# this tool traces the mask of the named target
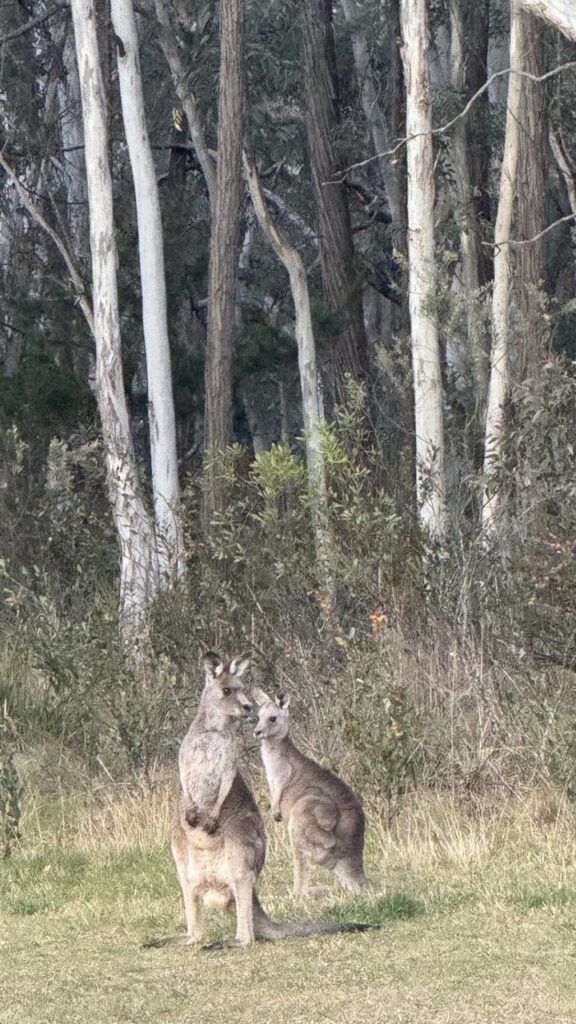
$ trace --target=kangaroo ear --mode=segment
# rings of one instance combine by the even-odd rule
[[[285,710],[289,707],[290,699],[288,695],[281,692],[276,699],[276,703],[280,709]]]
[[[229,665],[228,669],[229,673],[239,677],[243,675],[250,663],[250,655],[241,655],[241,656],[233,658]]]
[[[252,696],[254,701],[258,707],[262,706],[270,700],[268,696],[263,690],[255,687],[252,691]]]
[[[213,652],[207,652],[203,657],[203,663],[205,671],[209,677],[217,677],[224,671],[224,663],[222,658],[217,654]]]

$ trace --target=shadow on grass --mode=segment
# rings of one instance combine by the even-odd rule
[[[328,909],[328,913],[331,919],[343,923],[360,921],[373,926],[381,925],[389,921],[398,920],[405,920],[422,916],[427,912],[424,902],[401,890],[399,890],[371,900],[363,896],[350,899]]]

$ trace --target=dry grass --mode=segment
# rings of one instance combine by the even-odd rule
[[[374,888],[361,898],[349,899],[325,876],[330,888],[303,911],[291,899],[289,854],[282,827],[269,827],[269,857],[260,888],[263,903],[274,917],[323,916],[370,920],[381,927],[365,934],[320,937],[210,952],[175,947],[143,952],[142,940],[181,928],[180,898],[166,843],[171,807],[171,780],[165,778],[146,794],[142,788],[105,787],[46,795],[28,793],[23,847],[1,871],[0,1024],[119,1024],[196,1024],[276,1022],[315,1024],[346,1021],[356,1024],[501,1024],[567,1024],[576,1020],[575,924],[576,890],[576,824],[573,810],[554,791],[533,791],[520,798],[500,798],[463,805],[450,796],[431,793],[412,796],[389,831],[375,808],[371,811],[367,860]],[[210,922],[210,936],[216,938],[231,934],[232,923],[215,913]]]

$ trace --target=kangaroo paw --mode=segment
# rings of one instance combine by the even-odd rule
[[[198,826],[199,822],[199,816],[197,808],[193,805],[191,805],[186,808],[185,815],[185,819],[190,828],[194,828]]]
[[[218,831],[219,827],[219,822],[218,818],[212,817],[208,817],[202,827],[203,829],[208,835],[213,836]]]

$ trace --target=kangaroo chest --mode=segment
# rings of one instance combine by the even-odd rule
[[[278,802],[293,773],[293,766],[286,756],[286,753],[280,748],[271,746],[263,742],[261,750],[263,763],[267,781],[271,796],[274,802]]]

